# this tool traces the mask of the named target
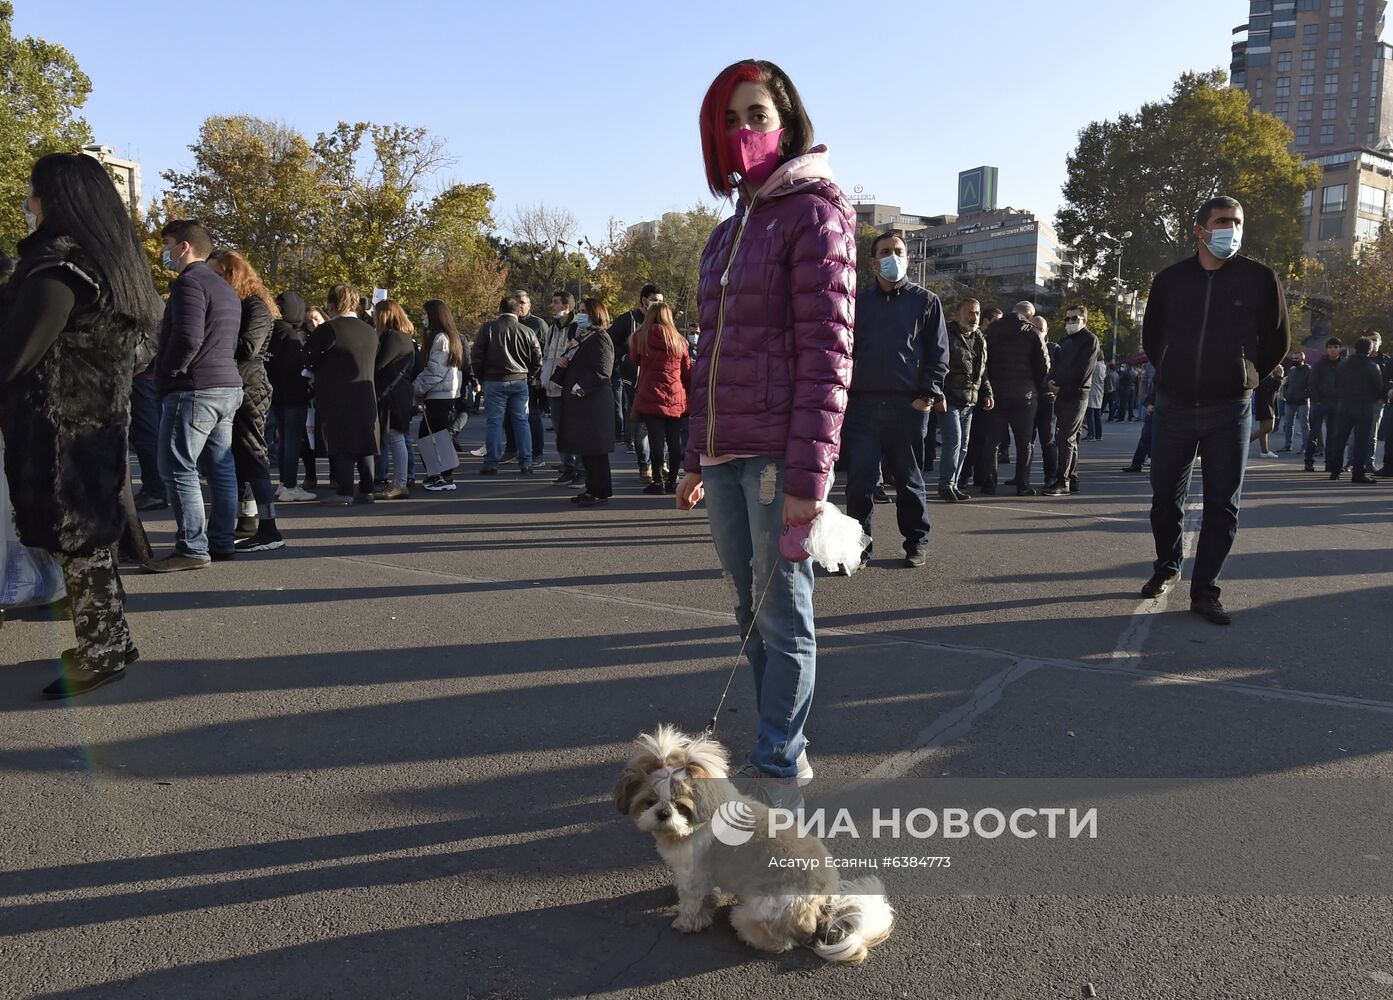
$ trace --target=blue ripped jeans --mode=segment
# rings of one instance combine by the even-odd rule
[[[812,703],[816,663],[816,642],[812,600],[814,580],[812,560],[792,564],[780,555],[779,542],[783,529],[783,458],[755,457],[702,468],[703,482],[713,538],[721,564],[735,586],[737,619],[742,636],[750,635],[745,651],[753,670],[759,733],[750,761],[764,773],[790,779],[797,774],[796,760],[806,745],[803,729]],[[759,600],[768,580],[768,593]]]

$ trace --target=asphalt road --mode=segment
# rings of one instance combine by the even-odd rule
[[[711,710],[738,643],[704,516],[639,493],[630,456],[619,454],[615,502],[578,512],[548,477],[480,479],[469,459],[458,492],[341,511],[298,504],[280,510],[288,548],[193,574],[127,577],[131,622],[144,657],[126,680],[67,706],[37,699],[72,631],[66,623],[10,620],[0,636],[0,996],[101,998],[818,997],[1071,998],[1213,998],[1393,997],[1392,902],[1379,896],[1123,895],[1082,884],[1065,896],[891,893],[900,917],[894,935],[861,968],[825,968],[806,950],[768,958],[744,948],[724,921],[696,936],[669,928],[675,894],[650,842],[614,811],[609,793],[635,733],[666,720],[698,730]],[[1188,612],[1183,588],[1156,606],[1137,598],[1151,560],[1144,477],[1120,474],[1138,425],[1105,425],[1105,440],[1084,445],[1083,494],[1059,499],[995,498],[934,508],[929,567],[905,570],[895,556],[893,507],[877,508],[878,560],[852,579],[818,577],[816,603],[822,638],[810,736],[819,789],[871,775],[1216,778],[1243,785],[1278,775],[1384,778],[1393,767],[1393,674],[1389,660],[1393,592],[1392,488],[1331,484],[1293,460],[1251,462],[1241,532],[1225,578],[1234,626],[1215,628]],[[754,723],[747,671],[740,673],[720,733],[743,756]],[[156,543],[169,545],[168,517],[149,519]]]

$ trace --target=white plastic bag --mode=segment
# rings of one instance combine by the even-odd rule
[[[843,513],[833,503],[827,502],[822,504],[816,517],[811,524],[809,534],[802,544],[812,558],[830,572],[836,572],[843,567],[852,575],[860,566],[863,552],[872,539],[864,533],[859,521]]]
[[[11,508],[7,480],[0,472],[0,608],[6,608],[50,604],[66,596],[61,568],[50,553],[22,545],[17,536]],[[0,438],[0,468],[3,468],[4,444]]]

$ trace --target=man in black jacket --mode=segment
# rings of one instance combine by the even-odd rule
[[[1332,337],[1326,341],[1326,355],[1311,366],[1307,387],[1310,401],[1309,426],[1305,450],[1305,471],[1315,471],[1314,461],[1317,442],[1326,442],[1333,435],[1335,414],[1335,374],[1337,366],[1341,363],[1342,342],[1338,338]]]
[[[1197,212],[1193,232],[1198,244],[1197,255],[1166,268],[1153,279],[1143,326],[1143,348],[1156,365],[1151,481],[1153,492],[1150,516],[1156,554],[1153,577],[1142,588],[1143,596],[1158,597],[1178,581],[1183,554],[1182,524],[1193,462],[1198,454],[1203,460],[1204,509],[1191,578],[1191,610],[1217,625],[1232,622],[1219,599],[1218,579],[1236,534],[1252,417],[1251,396],[1258,383],[1278,366],[1289,347],[1287,307],[1281,283],[1271,268],[1239,254],[1244,210],[1235,199],[1219,196],[1206,201]]]
[[[486,418],[486,454],[479,473],[486,475],[496,474],[503,452],[503,426],[505,419],[512,425],[518,448],[519,473],[532,474],[532,445],[528,417],[528,385],[540,375],[542,362],[541,349],[532,330],[522,325],[518,317],[519,307],[516,298],[509,296],[502,301],[499,316],[481,327],[475,339],[471,355],[473,368],[484,383]]]
[[[231,448],[233,418],[242,402],[242,378],[234,361],[241,321],[241,302],[232,287],[205,263],[212,250],[211,236],[201,222],[174,219],[162,228],[164,265],[179,274],[172,284],[162,323],[155,367],[155,388],[161,400],[159,471],[168,488],[176,525],[175,552],[146,566],[153,573],[207,568],[211,559],[234,559],[238,493]],[[200,459],[204,452],[212,502],[211,522],[206,518],[199,480]]]
[[[1335,371],[1334,393],[1336,414],[1334,428],[1325,448],[1325,464],[1331,480],[1337,480],[1345,467],[1345,445],[1353,439],[1350,453],[1351,482],[1373,484],[1377,481],[1368,473],[1372,466],[1373,440],[1377,410],[1385,398],[1385,383],[1380,366],[1373,359],[1375,341],[1367,335],[1356,340],[1353,353],[1341,363]]]
[[[1015,304],[1013,312],[994,322],[986,331],[987,351],[987,376],[992,386],[995,405],[990,417],[977,471],[983,495],[995,494],[997,481],[997,456],[995,446],[1004,436],[1008,427],[1014,437],[1017,450],[1015,468],[1016,496],[1035,496],[1038,492],[1029,485],[1038,398],[1044,389],[1049,367],[1048,354],[1041,339],[1030,321],[1035,309],[1030,301]]]
[[[1304,350],[1298,349],[1291,353],[1286,362],[1282,393],[1282,397],[1285,407],[1281,424],[1284,435],[1284,445],[1277,450],[1284,453],[1292,451],[1294,429],[1299,429],[1302,437],[1301,450],[1305,450],[1309,442],[1310,433],[1309,418],[1309,387],[1311,367],[1306,364]]]
[[[1079,437],[1096,367],[1102,353],[1099,339],[1086,327],[1087,311],[1083,305],[1072,305],[1066,310],[1065,337],[1061,342],[1055,365],[1051,370],[1049,386],[1055,397],[1056,445],[1058,453],[1058,480],[1044,491],[1047,496],[1064,496],[1077,491],[1077,465]]]
[[[645,424],[641,421],[630,422],[628,418],[635,398],[638,374],[637,364],[629,357],[629,345],[634,332],[640,328],[650,306],[663,300],[663,292],[656,284],[645,284],[641,290],[638,306],[615,318],[608,331],[615,349],[615,362],[612,379],[616,411],[616,440],[627,444],[635,454],[639,468],[639,481],[647,486],[654,478],[650,463],[650,446]]]
[[[907,567],[925,566],[930,526],[924,492],[922,465],[929,410],[943,398],[943,382],[948,369],[948,342],[941,305],[935,293],[908,281],[906,246],[900,237],[892,233],[878,236],[870,248],[877,275],[875,284],[857,294],[853,371],[841,441],[848,467],[847,512],[860,521],[867,536],[872,534],[873,494],[883,458],[896,487],[897,523],[902,536]],[[862,564],[871,557],[871,545],[866,546]]]

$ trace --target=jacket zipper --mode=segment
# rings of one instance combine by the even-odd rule
[[[1200,389],[1201,366],[1208,322],[1214,272],[1210,270],[1207,274],[1207,281],[1202,320],[1197,346],[1195,362],[1194,397],[1198,400]],[[1195,405],[1199,405],[1197,401]]]
[[[725,318],[727,294],[731,268],[743,237],[748,221],[757,201],[757,197],[752,199],[746,209],[737,231],[727,263],[720,280],[721,290],[715,338],[708,375],[707,442],[707,455],[712,457],[716,455],[715,442],[715,422],[716,378]]]

